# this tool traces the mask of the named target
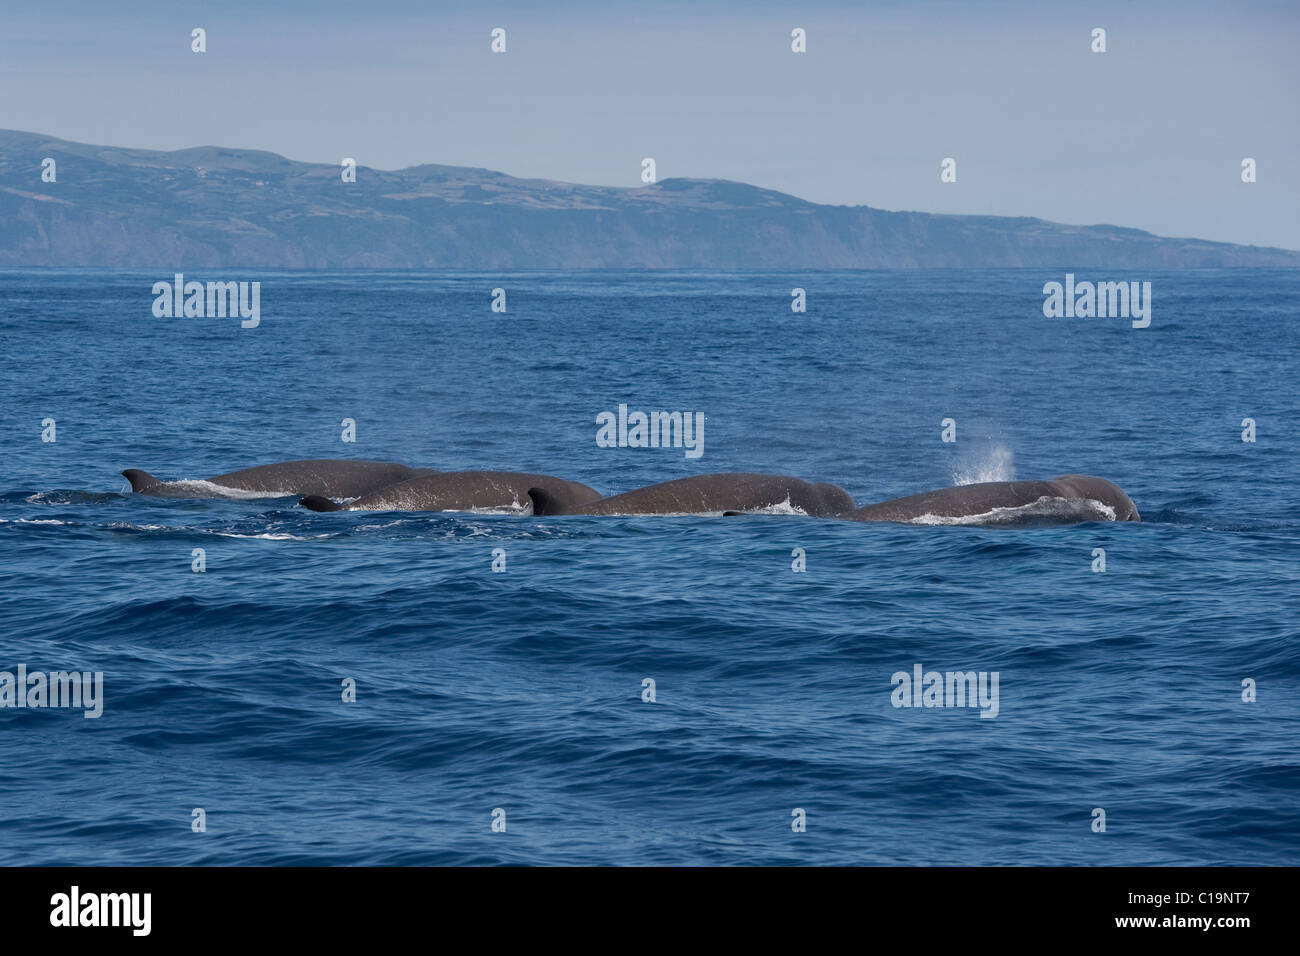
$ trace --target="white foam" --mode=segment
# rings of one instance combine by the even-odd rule
[[[163,484],[166,488],[197,492],[196,497],[213,497],[240,500],[292,496],[296,493],[291,490],[275,490],[253,491],[225,486],[206,480],[187,479]]]
[[[461,513],[480,515],[507,515],[532,514],[531,498],[527,504],[521,504],[516,497],[511,505],[505,506],[485,507],[468,509]]]
[[[780,504],[772,505],[750,511],[701,511],[679,512],[608,512],[608,516],[623,517],[666,517],[719,518],[729,514],[761,515],[766,516],[807,516],[807,512],[786,502]]]
[[[789,496],[782,502],[764,507],[748,513],[770,515],[791,515],[806,516],[807,512],[791,503]]]
[[[329,533],[311,536],[299,536],[286,533],[265,532],[261,533],[243,533],[204,528],[150,524],[142,524],[138,525],[126,522],[112,522],[107,526],[112,529],[150,532],[155,531],[172,531],[180,533],[203,534],[211,534],[224,537],[243,539],[286,540],[308,541],[318,538],[331,537]]]
[[[725,512],[719,511],[709,512],[615,512],[601,513],[616,517],[645,517],[649,516],[660,517],[723,517]],[[579,512],[577,516],[582,516]]]
[[[984,513],[956,516],[925,514],[912,519],[907,523],[927,525],[987,525],[1061,521],[1114,521],[1116,517],[1115,509],[1097,500],[1082,498],[1063,498],[1051,496],[1043,496],[1035,501],[1021,506],[996,508]]]
[[[531,499],[522,505],[516,497],[509,505],[455,509],[432,509],[422,506],[420,499],[400,499],[392,504],[381,508],[355,509],[344,506],[343,510],[387,512],[407,512],[414,514],[516,515],[532,513]],[[367,528],[384,526],[360,526]]]
[[[211,531],[218,536],[241,539],[251,539],[279,541],[283,540],[306,541],[328,537],[328,533],[312,536],[299,536],[286,533],[272,533],[244,534],[231,532]]]

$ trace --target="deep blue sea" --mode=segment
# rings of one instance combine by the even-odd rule
[[[191,273],[189,280],[261,280],[261,325],[243,330],[237,319],[154,318],[152,285],[170,273],[0,271],[0,671],[103,671],[103,716],[67,709],[0,708],[0,864],[1300,864],[1299,272],[1252,269],[1078,276],[1152,282],[1152,321],[1044,318],[1042,286],[1064,270],[763,274],[655,273]],[[164,479],[199,478],[267,462],[313,457],[390,459],[439,469],[540,470],[611,492],[696,473],[762,470],[839,483],[861,504],[972,480],[1085,473],[1113,479],[1137,502],[1142,523],[999,528],[868,524],[804,517],[535,517],[525,514],[313,513],[285,500],[172,500],[129,495],[119,471],[139,466]],[[597,448],[595,417],[618,407],[705,413],[705,450]],[[998,673],[999,709],[894,707],[893,674],[914,669]],[[807,313],[791,312],[791,288],[807,290]],[[492,289],[506,289],[506,313],[492,312]],[[356,443],[341,441],[343,419],[356,421]],[[1242,441],[1243,418],[1255,419],[1257,441]]]

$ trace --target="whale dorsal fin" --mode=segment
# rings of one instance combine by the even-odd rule
[[[138,469],[126,469],[120,473],[129,481],[133,492],[139,493],[150,487],[161,483],[156,478],[144,470]]]
[[[565,510],[560,501],[544,489],[532,486],[528,491],[528,497],[532,500],[534,516],[563,514]]]

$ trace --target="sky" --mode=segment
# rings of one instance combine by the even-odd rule
[[[606,185],[639,186],[643,157],[654,157],[659,180],[678,176],[739,180],[823,203],[948,213],[1032,216],[1074,224],[1108,223],[1177,236],[1300,249],[1300,182],[1286,164],[1300,159],[1300,0],[1220,2],[821,2],[490,2],[441,3],[436,0],[116,0],[4,0],[0,12],[0,126],[82,142],[163,150],[210,145],[265,149],[296,159],[394,169],[427,162],[493,168],[513,175]],[[206,29],[207,53],[191,53],[191,29]],[[956,159],[957,182],[940,182],[941,161]],[[790,51],[793,28],[806,30],[807,53]],[[491,53],[491,30],[506,30],[506,53]],[[1092,30],[1106,29],[1107,53],[1092,53]],[[1257,182],[1242,183],[1241,162],[1256,159]]]

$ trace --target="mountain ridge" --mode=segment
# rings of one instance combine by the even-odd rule
[[[712,269],[1023,267],[1062,269],[1300,266],[1300,251],[1161,236],[1127,226],[1058,224],[1043,219],[881,210],[870,206],[823,205],[746,183],[716,179],[674,178],[638,187],[597,186],[515,177],[490,169],[426,163],[391,172],[358,165],[356,183],[342,183],[339,165],[292,160],[268,151],[206,146],[164,151],[76,143],[36,133],[0,129],[0,266],[96,266],[126,268],[239,268]],[[56,183],[41,181],[43,158],[56,160]]]

